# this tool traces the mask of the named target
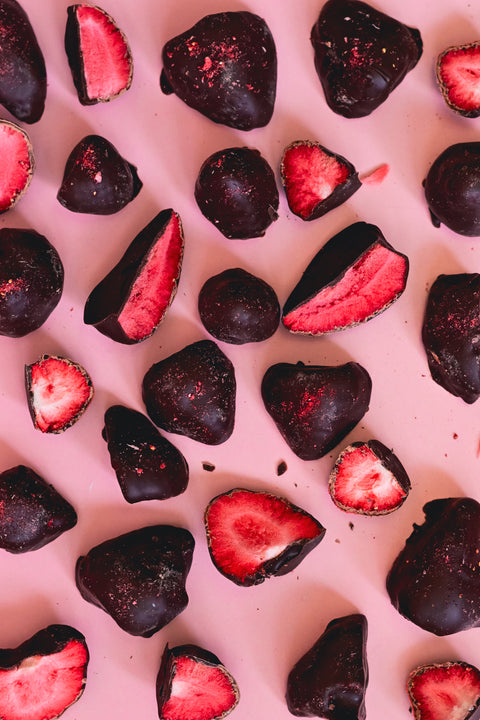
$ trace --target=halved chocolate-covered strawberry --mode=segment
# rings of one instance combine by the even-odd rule
[[[416,668],[409,674],[407,682],[407,689],[411,704],[414,720],[437,720],[473,720],[478,714],[474,712],[480,708],[480,671],[474,666],[461,661],[446,661],[448,662],[422,665]]]
[[[362,186],[354,166],[343,157],[330,151],[319,143],[308,141],[294,141],[285,149],[280,166],[282,182],[285,189],[288,204],[293,213],[305,220],[309,221],[320,217],[343,203]]]
[[[126,344],[137,343],[151,336],[163,319],[176,294],[183,259],[184,239],[181,221],[178,214],[170,209],[161,212],[135,237],[119,261],[91,292],[84,307],[84,322],[95,327],[101,332],[116,341]]]
[[[133,73],[133,64],[132,57],[126,37],[109,14],[99,7],[82,3],[68,6],[65,38],[65,47],[75,86],[80,101],[84,106],[112,100],[127,90],[131,85]]]
[[[333,237],[322,247],[309,264],[284,305],[282,319],[286,328],[293,332],[318,335],[347,328],[369,320],[389,307],[405,290],[409,267],[408,258],[395,250],[386,240],[378,227],[364,222],[358,222],[349,226]]]
[[[0,213],[5,212],[15,205],[26,191],[30,184],[34,169],[34,161],[33,150],[28,136],[24,130],[14,123],[4,120],[0,120]]]
[[[214,498],[208,505],[204,516],[209,552],[215,567],[224,575],[235,583],[244,587],[258,584],[270,577],[283,575],[293,570],[323,538],[326,529],[308,513],[282,497],[266,492],[235,488]]]
[[[480,116],[480,42],[476,42],[465,45],[449,47],[438,56],[436,66],[436,77],[443,96],[448,106],[453,110],[464,117],[475,118]]]

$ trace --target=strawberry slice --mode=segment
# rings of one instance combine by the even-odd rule
[[[74,82],[80,102],[84,105],[90,105],[102,102],[107,102],[117,97],[130,88],[133,75],[133,64],[131,52],[125,35],[118,27],[112,17],[101,8],[85,4],[77,4],[66,8],[68,13],[65,37],[65,47]]]
[[[323,538],[325,530],[320,523],[305,511],[283,498],[270,493],[237,488],[217,496],[209,503],[204,516],[209,550],[213,563],[221,573],[238,585],[249,586],[261,583],[268,577],[286,574],[295,568],[303,559]]]
[[[35,428],[45,433],[60,433],[75,423],[83,413],[92,399],[94,392],[92,381],[84,368],[77,363],[63,357],[44,355],[38,361],[25,367],[25,379],[27,396],[30,412]]]
[[[480,672],[476,667],[460,661],[440,664],[432,664],[420,666],[410,673],[407,683],[407,689],[410,699],[415,720],[468,720],[480,706]]]
[[[225,717],[237,706],[240,696],[236,681],[214,654],[195,645],[183,645],[170,649],[167,644],[164,652],[159,673],[157,677],[157,701],[160,720],[219,720]]]
[[[26,191],[31,181],[34,169],[34,160],[32,147],[28,136],[23,129],[14,123],[1,119],[0,124],[0,213],[5,212],[15,205],[20,198]]]
[[[317,142],[307,141],[295,141],[285,149],[281,163],[281,178],[286,193],[288,204],[293,213],[305,220],[312,220],[318,218],[344,202],[360,188],[361,184],[354,166],[342,156],[335,154]]]
[[[51,720],[58,717],[70,706],[78,700],[84,691],[89,655],[84,636],[72,627],[65,625],[51,625],[37,633],[15,649],[0,649],[0,717],[9,720]]]
[[[438,56],[436,66],[436,74],[439,87],[448,106],[453,110],[464,117],[475,118],[480,116],[480,42],[475,42],[461,46],[453,46],[448,48]]]
[[[391,513],[403,504],[408,495],[411,485],[408,475],[400,462],[393,452],[377,440],[371,440],[367,442],[356,442],[345,448],[338,458],[330,475],[329,486],[330,495],[337,506],[345,511],[368,515],[379,515]]]

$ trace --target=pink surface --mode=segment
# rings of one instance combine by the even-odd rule
[[[41,550],[20,556],[0,553],[0,647],[14,647],[50,622],[71,624],[86,635],[91,657],[85,694],[64,716],[70,720],[156,718],[155,681],[164,644],[197,643],[217,654],[238,682],[242,699],[231,720],[289,720],[284,697],[287,673],[333,618],[358,610],[369,618],[368,658],[371,675],[365,702],[370,720],[411,718],[404,686],[408,672],[420,663],[458,658],[480,666],[477,630],[438,639],[402,618],[391,605],[385,589],[386,573],[429,499],[455,495],[479,496],[480,409],[451,396],[431,380],[419,335],[428,288],[439,273],[480,271],[480,243],[431,226],[420,183],[436,155],[452,142],[478,139],[478,122],[455,116],[446,106],[434,82],[434,57],[449,45],[478,40],[480,21],[470,0],[383,0],[375,5],[421,31],[425,50],[419,64],[379,109],[367,118],[346,121],[327,108],[314,67],[309,35],[322,1],[276,2],[272,0],[182,2],[147,0],[135,3],[119,0],[103,5],[129,38],[135,65],[132,88],[110,104],[83,108],[76,97],[63,46],[67,1],[23,0],[46,58],[49,85],[45,115],[27,130],[35,152],[36,170],[28,193],[1,220],[3,226],[30,227],[45,235],[58,250],[65,267],[65,290],[59,305],[42,328],[22,339],[0,338],[0,449],[3,469],[24,462],[50,481],[74,504],[79,516],[78,526]],[[143,411],[140,380],[152,363],[205,336],[195,305],[204,280],[226,268],[240,266],[272,283],[282,305],[308,262],[329,237],[358,218],[379,225],[390,244],[410,258],[411,270],[405,293],[392,307],[365,325],[322,338],[295,337],[281,327],[271,339],[259,345],[221,346],[236,367],[238,388],[236,426],[229,441],[212,448],[178,436],[169,436],[186,456],[190,467],[190,485],[179,498],[128,505],[121,495],[101,433],[105,409],[117,402]],[[326,482],[337,451],[317,462],[302,462],[287,447],[262,406],[259,388],[265,369],[277,361],[335,364],[352,359],[367,367],[374,383],[370,411],[345,441],[376,439],[393,448],[409,473],[413,488],[405,504],[391,516],[368,519],[340,511],[330,500]],[[283,149],[296,139],[314,139],[353,162],[361,175],[386,162],[392,169],[382,184],[362,187],[346,204],[309,224],[290,214],[282,192],[278,219],[263,238],[229,242],[199,213],[192,192],[199,166],[210,153],[236,144],[256,147],[277,171]],[[279,67],[278,95],[273,119],[267,127],[246,133],[218,126],[159,89],[162,44],[208,12],[248,8],[266,18],[277,44]],[[193,566],[186,584],[191,603],[181,615],[150,639],[134,638],[120,630],[108,615],[82,599],[74,583],[75,559],[103,539],[155,522],[186,526],[196,538]],[[239,588],[218,573],[208,557],[202,518],[205,505],[215,495],[236,486],[275,491],[308,510],[328,529],[324,539],[293,573],[252,588]],[[83,324],[83,306],[90,291],[119,258],[135,234],[161,209],[172,207],[181,215],[187,243],[178,294],[161,327],[145,343],[123,347]],[[61,207],[56,197],[68,153],[82,137],[92,132],[106,136],[137,169],[145,187],[123,211],[110,217],[78,216]],[[83,418],[62,435],[45,436],[33,428],[25,399],[23,368],[44,353],[67,355],[86,367],[97,392]],[[288,472],[277,478],[278,461],[286,460]],[[216,466],[211,474],[202,469],[203,460]]]

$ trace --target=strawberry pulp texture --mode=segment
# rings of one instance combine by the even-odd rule
[[[455,111],[467,117],[478,117],[480,113],[480,43],[474,43],[461,47],[450,47],[438,57],[436,70],[438,82],[443,95],[448,105]]]
[[[449,662],[441,664],[421,666],[411,673],[408,679],[407,688],[411,702],[415,720],[464,720],[475,717],[471,714],[480,706],[480,672],[476,667],[460,662]]]
[[[34,168],[34,161],[32,149],[28,136],[20,127],[7,121],[0,121],[0,128],[0,214],[12,207],[29,186]]]

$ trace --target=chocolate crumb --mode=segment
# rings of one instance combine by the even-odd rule
[[[282,461],[279,462],[277,466],[277,476],[281,476],[282,475],[286,472],[287,468],[287,466],[286,462],[282,460]]]
[[[352,531],[354,529],[354,525],[353,522],[349,522],[349,527]]]
[[[213,472],[215,469],[215,465],[212,464],[208,462],[203,462],[202,465],[203,469],[208,472]]]

